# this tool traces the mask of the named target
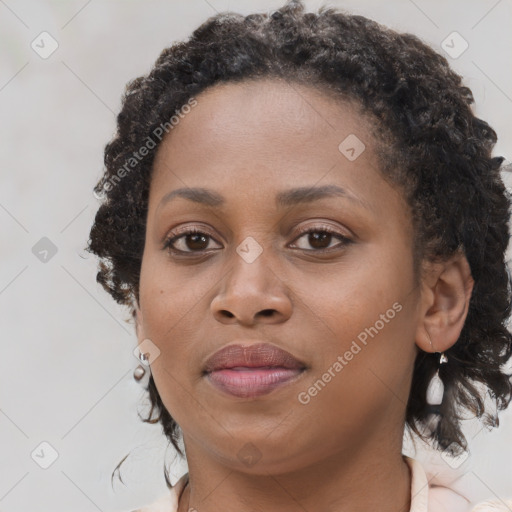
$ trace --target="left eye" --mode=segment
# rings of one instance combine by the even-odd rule
[[[335,237],[340,241],[337,247],[341,247],[350,243],[351,243],[351,240],[343,235],[327,228],[312,228],[303,232],[296,240],[300,240],[301,238],[305,238],[308,244],[319,251],[330,249],[334,247],[328,247]],[[305,247],[298,247],[303,250],[312,250]]]

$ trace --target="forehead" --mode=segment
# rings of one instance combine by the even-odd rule
[[[196,97],[197,105],[187,114],[181,117],[179,124],[165,137],[162,146],[175,143],[180,145],[186,140],[192,143],[198,138],[203,143],[231,140],[237,142],[243,141],[247,146],[252,142],[263,142],[269,146],[276,137],[281,143],[287,141],[293,143],[301,139],[325,137],[330,134],[338,138],[344,134],[357,133],[370,144],[370,135],[366,133],[371,121],[361,113],[357,102],[315,88],[284,80],[267,78],[266,79],[221,83],[208,88]]]
[[[233,178],[239,190],[248,187],[281,187],[292,182],[300,182],[307,185],[329,175],[338,179],[344,175],[346,180],[364,187],[369,185],[379,171],[373,148],[374,144],[368,128],[369,120],[359,112],[357,104],[339,99],[312,87],[274,79],[218,84],[204,91],[196,97],[197,103],[164,138],[155,156],[152,188],[214,185],[234,185]],[[353,146],[360,155],[351,160],[342,152]]]

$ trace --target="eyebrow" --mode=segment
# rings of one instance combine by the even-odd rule
[[[326,198],[335,197],[344,197],[368,210],[373,210],[368,203],[347,190],[335,185],[327,185],[316,187],[301,187],[279,192],[276,196],[276,206],[283,208],[299,204],[303,204]],[[186,187],[174,190],[166,194],[159,203],[158,208],[178,197],[184,198],[197,203],[213,207],[222,206],[226,204],[226,199],[220,194],[213,190],[199,187],[195,188]]]

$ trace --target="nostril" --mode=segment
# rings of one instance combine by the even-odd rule
[[[265,309],[267,310],[262,310],[261,313],[262,315],[267,317],[272,315],[274,312],[274,310],[272,309]]]

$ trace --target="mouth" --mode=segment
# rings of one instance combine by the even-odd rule
[[[222,369],[210,372],[206,374],[208,381],[217,389],[229,395],[240,398],[254,398],[268,394],[277,388],[296,381],[305,372],[306,368],[300,369],[293,369],[277,367],[235,367],[237,368]]]
[[[274,345],[266,343],[258,343],[250,345],[243,345],[237,344],[229,345],[218,351],[208,359],[204,367],[203,374],[214,387],[226,394],[240,398],[251,398],[267,394],[277,388],[295,381],[302,375],[307,368],[306,364],[301,361],[288,352]]]

